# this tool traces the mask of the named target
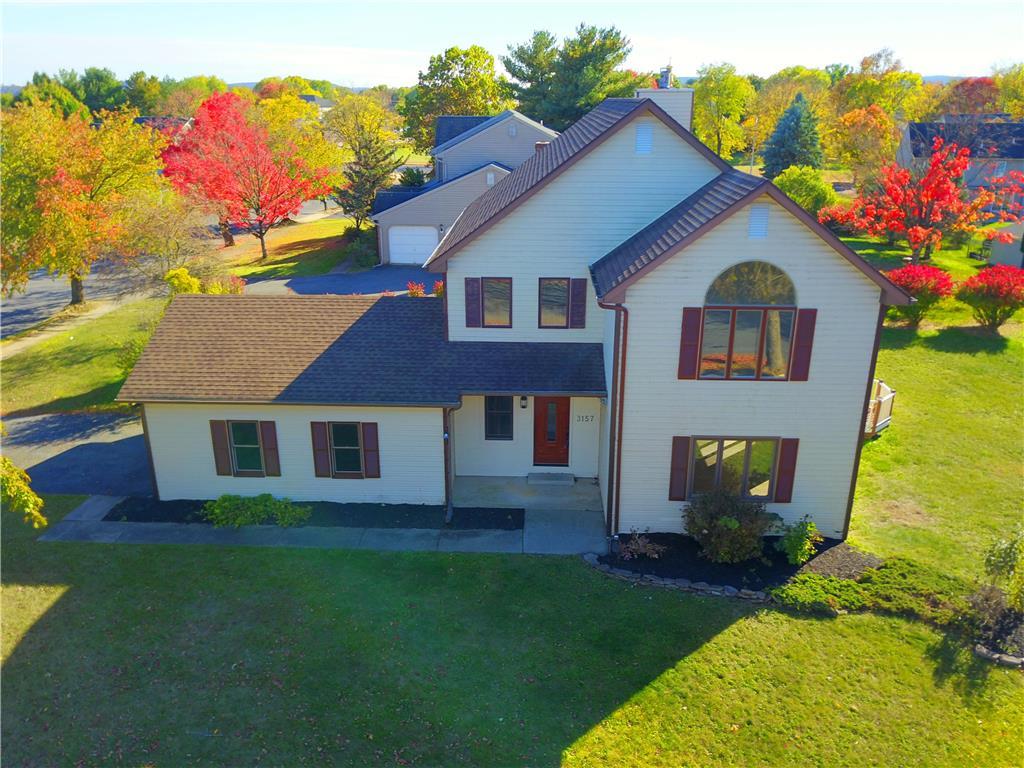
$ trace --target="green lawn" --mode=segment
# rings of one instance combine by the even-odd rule
[[[260,261],[261,252],[257,241],[249,235],[240,241],[240,245],[230,251],[231,264],[230,271],[234,274],[247,279],[254,278],[266,279],[325,274],[335,267],[343,263],[347,257],[346,246],[353,233],[353,220],[349,218],[327,218],[303,224],[289,224],[274,230],[268,236],[268,257],[266,261]]]
[[[117,364],[118,351],[122,343],[131,337],[144,335],[163,309],[165,299],[153,298],[129,303],[97,318],[89,319],[4,360],[0,375],[0,389],[2,393],[2,410],[5,415],[28,411],[66,411],[109,405],[123,382],[123,376]]]
[[[866,615],[827,620],[799,618],[742,603],[636,587],[608,579],[573,558],[37,543],[15,517],[3,517],[3,739],[6,765],[426,765],[717,766],[1012,765],[1020,753],[1022,687],[1019,673],[977,663],[923,625]],[[46,512],[58,520],[78,499],[49,498]]]

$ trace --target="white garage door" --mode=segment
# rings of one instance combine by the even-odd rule
[[[388,231],[390,262],[396,264],[411,264],[422,265],[433,251],[438,242],[438,232],[435,227],[427,226],[393,226]]]

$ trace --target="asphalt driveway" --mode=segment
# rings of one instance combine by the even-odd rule
[[[345,295],[382,293],[386,291],[405,292],[409,282],[422,283],[429,294],[439,275],[417,266],[407,265],[384,265],[358,273],[334,272],[323,275],[253,281],[247,283],[246,293],[258,295],[281,295],[290,293],[304,295],[340,294]]]
[[[111,413],[60,413],[24,417],[5,420],[7,434],[3,440],[3,454],[29,473],[34,490],[40,493],[74,493],[114,495],[151,495],[153,491],[141,423],[135,415]]]

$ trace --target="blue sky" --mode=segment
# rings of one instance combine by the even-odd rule
[[[112,3],[2,3],[2,83],[21,84],[35,72],[106,65],[123,77],[138,69],[161,75],[217,74],[230,82],[257,80],[265,76],[294,74],[331,80],[343,85],[412,84],[431,55],[453,45],[481,44],[497,56],[542,27],[564,37],[580,22],[617,26],[631,38],[634,50],[627,64],[635,69],[655,70],[671,59],[677,74],[693,74],[702,63],[730,60],[741,71],[765,75],[791,64],[819,66],[838,61],[854,64],[864,55],[883,47],[891,47],[909,68],[928,74],[987,75],[993,67],[1024,58],[1024,3],[1019,0],[962,0],[958,2],[698,2],[530,2],[523,0],[441,3],[364,1],[360,2]]]

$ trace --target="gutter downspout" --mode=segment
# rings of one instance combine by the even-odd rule
[[[621,304],[609,304],[599,301],[598,304],[601,308],[614,311],[618,321],[616,325],[613,358],[613,376],[610,396],[612,407],[609,447],[608,512],[606,522],[606,532],[609,539],[618,532],[620,516],[621,441],[624,417],[623,413],[629,316],[627,308]]]
[[[462,407],[460,398],[460,405],[455,408],[442,408],[443,439],[444,481],[445,505],[445,524],[451,523],[453,516],[453,476],[451,440],[451,413]]]

